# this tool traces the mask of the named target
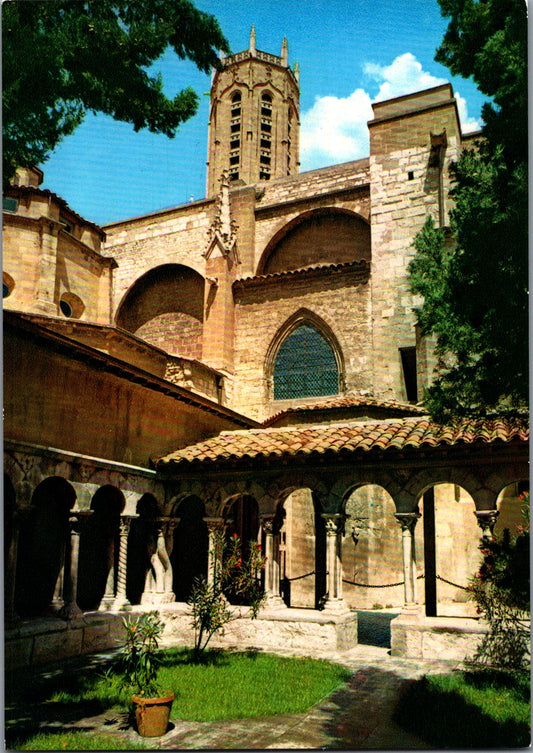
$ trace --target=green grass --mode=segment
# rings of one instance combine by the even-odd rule
[[[213,651],[207,653],[204,662],[197,664],[190,662],[190,651],[177,649],[164,652],[158,680],[161,688],[176,693],[171,716],[190,721],[216,721],[303,712],[350,677],[350,672],[338,665],[324,661],[301,658],[288,658],[256,652],[236,653]],[[54,703],[97,702],[104,708],[127,708],[131,694],[122,684],[119,676],[110,671],[106,675],[64,678],[61,688],[51,694],[49,700]]]
[[[449,748],[469,748],[524,747],[529,745],[531,737],[530,676],[528,672],[511,672],[479,669],[425,677],[413,685],[401,701],[396,713],[396,722],[436,747]]]
[[[85,731],[38,734],[19,744],[15,743],[12,748],[22,750],[68,751],[79,750],[145,750],[149,747],[152,747],[150,742],[135,742],[131,740],[113,739],[111,735],[97,734]]]
[[[303,712],[329,694],[352,675],[348,670],[330,662],[301,658],[287,658],[260,652],[237,653],[218,651],[208,651],[202,664],[191,663],[191,651],[175,649],[162,652],[162,662],[159,677],[161,687],[176,693],[170,719],[206,722],[269,716]],[[131,691],[123,685],[117,664],[106,672],[78,667],[74,672],[68,669],[44,679],[22,685],[13,678],[7,688],[7,697],[11,696],[16,710],[24,701],[30,705],[32,718],[10,724],[7,719],[6,734],[12,749],[35,749],[76,750],[105,748],[98,736],[84,732],[68,732],[52,737],[39,733],[39,719],[58,719],[71,726],[76,715],[78,719],[102,713],[127,714],[130,705]],[[120,749],[121,743],[111,735],[104,737],[107,744],[116,744]]]

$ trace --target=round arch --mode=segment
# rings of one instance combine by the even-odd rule
[[[352,262],[358,260],[371,260],[370,224],[360,215],[349,210],[331,207],[311,210],[303,213],[289,222],[276,232],[263,251],[257,267],[256,274],[261,275],[303,268],[316,264]]]
[[[279,575],[280,594],[288,607],[321,608],[327,591],[326,544],[326,530],[323,515],[327,489],[319,477],[302,473],[288,473],[279,477],[269,489],[269,493],[278,501],[273,511],[275,522],[274,558],[277,562],[276,570]]]
[[[181,264],[164,264],[151,269],[136,280],[126,293],[119,305],[115,319],[118,327],[129,331],[172,354],[197,358],[201,358],[202,338],[204,315],[204,294],[205,282],[203,276],[193,269]]]
[[[83,611],[97,610],[105,593],[109,573],[114,567],[115,583],[118,570],[118,537],[120,526],[120,518],[126,503],[123,492],[117,487],[111,484],[104,484],[97,489],[91,499],[90,506],[92,513],[81,530],[79,546],[79,560],[77,594],[77,603]]]
[[[396,506],[390,491],[378,482],[360,480],[346,489],[340,505],[341,511],[346,515],[345,532],[342,551],[343,573],[343,596],[349,607],[354,609],[395,608],[401,607],[404,603],[403,568],[401,530],[395,518]]]
[[[17,562],[15,602],[17,612],[23,617],[36,617],[44,613],[51,604],[59,574],[64,561],[65,547],[69,533],[69,515],[76,502],[76,491],[64,477],[54,476],[46,478],[38,484],[32,495],[29,516],[20,531]]]
[[[173,546],[170,558],[173,574],[173,590],[177,601],[184,602],[189,599],[196,578],[201,577],[207,578],[209,540],[207,525],[205,521],[206,511],[203,501],[195,495],[188,495],[181,499],[173,513],[179,518],[179,522],[174,531]]]

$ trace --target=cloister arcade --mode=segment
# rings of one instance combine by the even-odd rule
[[[517,523],[518,493],[527,488],[527,443],[516,440],[469,446],[337,454],[334,449],[322,455],[271,459],[260,457],[185,464],[170,456],[159,460],[154,471],[126,467],[99,467],[97,462],[82,464],[77,457],[35,457],[16,449],[7,452],[5,467],[5,590],[6,626],[52,614],[70,620],[87,611],[120,611],[131,607],[186,602],[196,575],[212,577],[217,530],[238,535],[245,547],[252,538],[262,542],[267,564],[262,575],[267,609],[297,607],[336,613],[379,606],[404,610],[422,608],[426,615],[465,614],[465,588],[477,565],[480,535],[491,535],[497,521],[500,528]]]

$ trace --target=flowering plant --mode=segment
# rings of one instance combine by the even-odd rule
[[[227,540],[223,532],[218,532],[215,538],[215,549],[218,555],[211,582],[202,577],[196,577],[189,602],[192,612],[192,623],[195,633],[194,657],[198,660],[212,637],[216,632],[223,632],[224,627],[234,616],[227,603],[246,604],[250,610],[250,617],[255,618],[265,597],[258,577],[266,562],[261,553],[261,546],[252,540],[249,544],[247,556],[242,554],[240,538],[235,534]]]
[[[160,638],[164,629],[164,625],[158,613],[154,611],[135,618],[127,617],[122,619],[125,631],[125,638],[122,650],[122,661],[126,682],[132,686],[137,694],[147,697],[152,697],[160,691],[157,681],[159,665],[158,651]]]

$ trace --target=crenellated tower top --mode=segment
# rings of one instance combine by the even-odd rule
[[[280,57],[257,49],[255,25],[251,27],[249,50],[230,55],[222,59],[223,70],[214,72],[211,89],[207,182],[207,196],[217,193],[219,177],[227,169],[231,184],[238,185],[256,183],[299,173],[299,71],[297,63],[293,71],[289,66],[287,39],[283,38]]]

